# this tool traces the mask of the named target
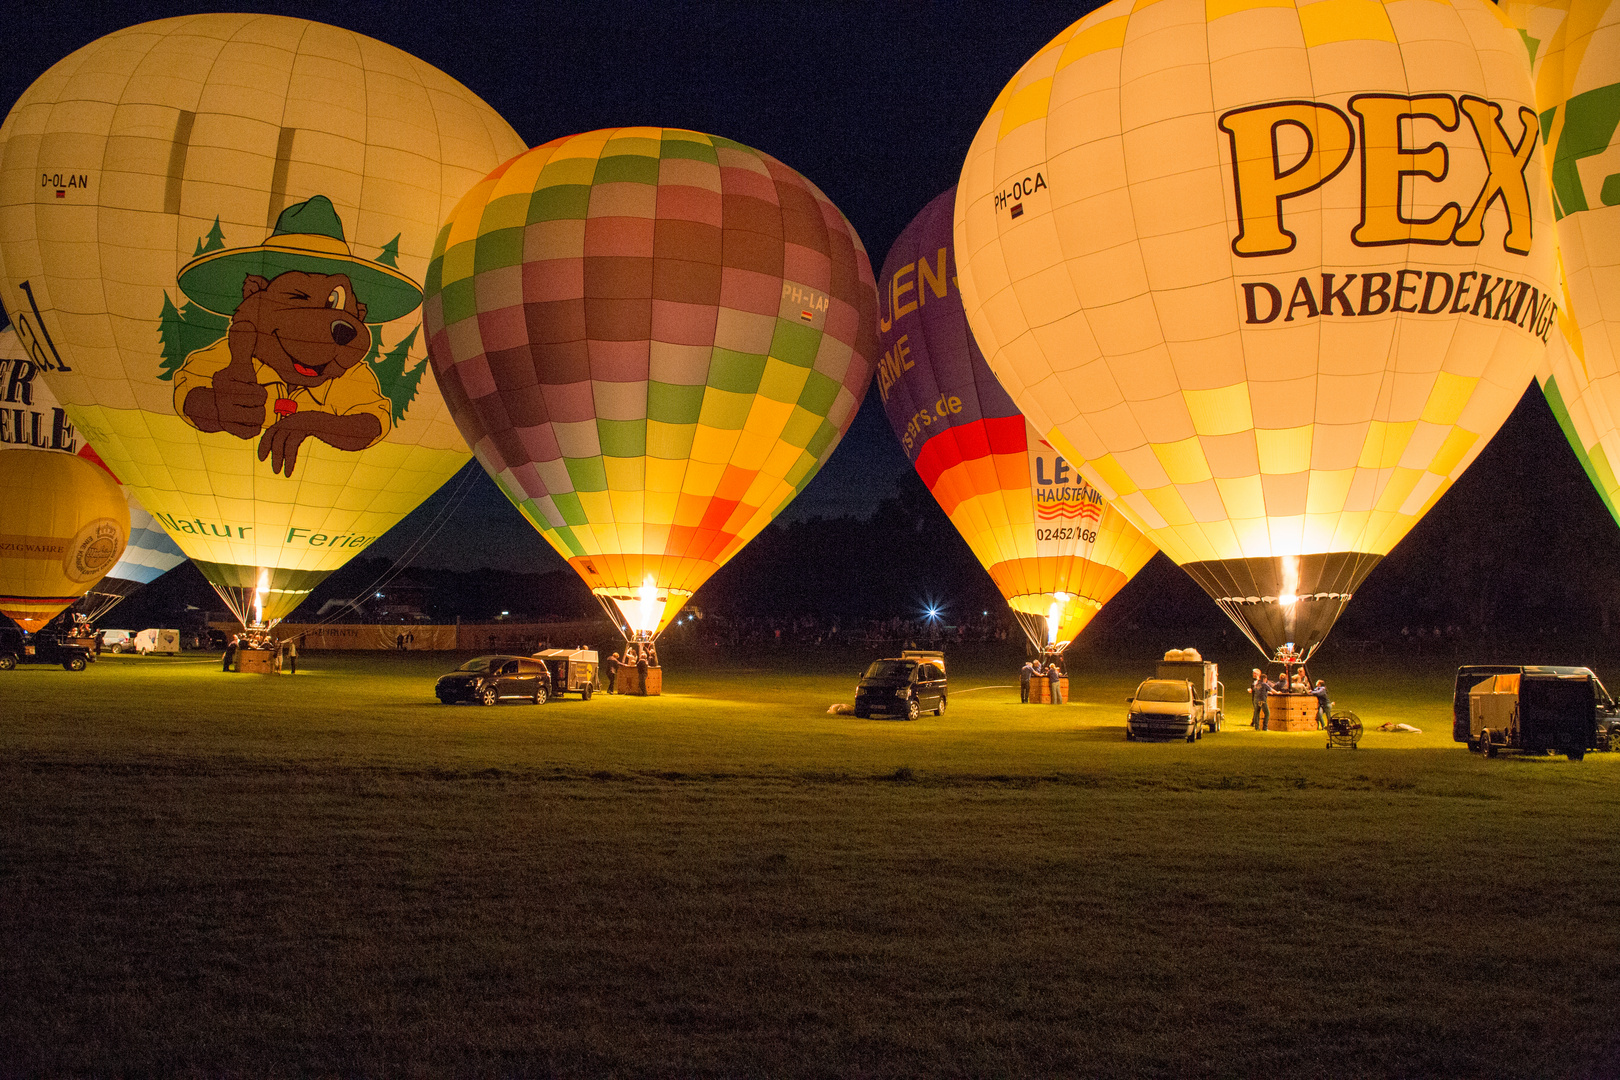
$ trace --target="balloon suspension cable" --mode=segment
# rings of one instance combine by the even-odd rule
[[[1238,605],[1230,600],[1216,599],[1216,603],[1227,616],[1242,632],[1260,652],[1268,663],[1272,658],[1271,654],[1245,620],[1240,616]]]
[[[599,604],[608,618],[622,638],[629,644],[640,640],[635,631],[630,628],[616,602],[609,597],[600,593],[593,593]],[[651,640],[650,636],[645,640]]]
[[[383,574],[349,601],[326,618],[317,620],[313,626],[324,626],[357,609],[364,599],[385,587],[409,566],[426,548],[451,519],[478,473],[476,458],[466,463],[459,472],[460,480],[450,498],[430,523]]]
[[[97,588],[88,592],[76,602],[70,610],[77,614],[82,614],[92,623],[98,622],[137,588],[140,584],[117,578],[117,583],[133,586],[123,591],[113,591]],[[109,580],[104,578],[99,585],[107,585]]]
[[[1047,620],[1045,616],[1022,611],[1013,607],[1013,613],[1030,644],[1037,653],[1045,652],[1048,637]]]

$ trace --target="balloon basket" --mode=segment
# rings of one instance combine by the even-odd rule
[[[233,670],[241,673],[278,674],[277,653],[271,650],[239,649],[235,655]]]
[[[1050,680],[1042,676],[1031,681],[1030,704],[1052,704],[1050,685]],[[1070,701],[1068,677],[1065,676],[1059,680],[1059,704]]]
[[[636,665],[620,664],[616,679],[615,690],[619,695],[640,696],[662,696],[662,667],[648,667],[644,677]]]
[[[1317,731],[1317,716],[1320,706],[1318,698],[1310,694],[1273,694],[1268,695],[1269,718],[1264,729],[1268,731]]]

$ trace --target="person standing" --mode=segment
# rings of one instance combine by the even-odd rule
[[[1268,696],[1273,688],[1260,669],[1253,669],[1250,691],[1253,701],[1253,713],[1251,719],[1251,727],[1256,730],[1265,730],[1269,720],[1269,709]]]
[[[646,651],[644,648],[636,660],[636,667],[638,678],[639,692],[641,696],[647,696],[647,678],[649,665]]]
[[[1033,663],[1027,659],[1020,670],[1020,685],[1021,703],[1029,703],[1032,680],[1034,676],[1035,667]]]
[[[616,684],[620,658],[619,652],[615,651],[609,657],[606,669],[607,693],[612,694],[616,692]]]
[[[1323,680],[1317,679],[1314,688],[1311,692],[1318,702],[1317,725],[1319,730],[1324,729],[1330,717],[1330,705],[1328,691]]]
[[[1062,703],[1061,694],[1061,681],[1062,672],[1055,657],[1048,663],[1047,670],[1051,701],[1054,705]]]
[[[232,635],[227,644],[223,655],[222,670],[227,672],[231,670],[232,663],[234,659],[240,643],[240,637],[237,635]]]

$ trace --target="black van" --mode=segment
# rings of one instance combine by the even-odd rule
[[[1620,709],[1590,668],[1542,665],[1472,665],[1459,668],[1454,689],[1453,739],[1494,758],[1504,748],[1535,754],[1560,751],[1572,760],[1580,760],[1588,749],[1607,748],[1609,727],[1620,714]]]
[[[942,663],[932,659],[903,657],[875,660],[869,666],[857,687],[854,708],[857,717],[867,718],[876,713],[897,714],[914,721],[925,709],[931,709],[938,716],[946,710],[948,692],[946,675]]]

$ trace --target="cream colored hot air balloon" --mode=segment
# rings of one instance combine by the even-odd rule
[[[1566,301],[1541,379],[1544,392],[1577,455],[1613,515],[1620,520],[1620,361],[1620,146],[1615,132],[1620,125],[1620,5],[1601,0],[1561,0],[1551,3],[1507,3],[1503,8],[1519,27],[1532,67],[1549,166]]]
[[[961,290],[974,336],[1017,405],[1150,540],[1187,569],[1269,656],[1288,643],[1309,656],[1361,581],[1470,462],[1516,404],[1541,359],[1558,309],[1550,221],[1524,43],[1482,0],[1300,0],[1172,0],[1136,5],[1115,0],[1073,25],[1028,62],[998,98],[966,157],[955,210]]]
[[[291,610],[321,578],[363,550],[465,463],[468,453],[426,368],[419,289],[439,222],[473,183],[524,146],[495,112],[452,78],[393,47],[339,28],[278,16],[212,13],[143,24],[100,38],[56,64],[23,94],[0,129],[0,297],[73,423],[244,619],[274,621]]]

